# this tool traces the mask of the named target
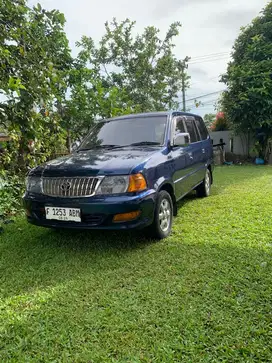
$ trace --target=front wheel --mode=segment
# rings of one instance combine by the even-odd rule
[[[154,220],[152,224],[149,228],[149,232],[150,232],[152,237],[160,240],[166,238],[171,232],[173,220],[173,204],[171,196],[168,192],[163,190],[163,191],[159,192],[156,205],[154,216]]]
[[[198,198],[199,197],[207,197],[210,195],[212,179],[210,170],[208,168],[206,171],[205,177],[202,183],[198,186],[196,190]]]

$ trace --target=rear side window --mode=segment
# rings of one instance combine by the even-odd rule
[[[196,132],[196,130],[194,126],[193,120],[190,120],[186,119],[185,122],[187,130],[188,134],[189,133],[191,141],[191,143],[197,142],[198,140],[198,136]]]
[[[201,118],[197,117],[195,119],[196,125],[198,129],[202,140],[204,140],[208,138],[208,132],[205,125],[203,120]]]

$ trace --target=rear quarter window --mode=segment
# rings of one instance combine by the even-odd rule
[[[198,138],[198,136],[196,130],[194,126],[194,121],[191,117],[191,119],[187,119],[186,118],[185,123],[187,130],[187,131],[190,135],[191,143],[193,143],[199,141]]]
[[[196,126],[198,129],[202,140],[204,140],[208,138],[209,134],[205,125],[204,121],[199,117],[195,117],[195,122]]]

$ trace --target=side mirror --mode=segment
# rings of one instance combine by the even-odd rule
[[[181,133],[177,134],[174,138],[174,145],[172,146],[186,146],[190,144],[190,137],[189,133]]]
[[[74,142],[71,146],[71,150],[69,151],[74,152],[78,150],[76,149],[78,149],[80,145],[80,141],[78,140]]]

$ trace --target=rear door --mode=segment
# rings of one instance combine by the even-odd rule
[[[190,145],[185,147],[173,147],[172,151],[170,156],[172,165],[173,172],[173,176],[172,176],[174,184],[176,197],[178,199],[190,191],[190,187],[191,183],[190,180],[191,164],[192,160],[189,154],[189,149]],[[178,116],[173,119],[172,124],[171,133],[172,133],[171,137],[172,142],[176,134],[186,132],[184,121],[185,121],[185,117]]]
[[[202,166],[202,142],[200,138],[200,135],[196,126],[195,122],[195,118],[192,116],[186,116],[185,121],[186,132],[190,133],[190,144],[188,147],[188,152],[190,159],[190,173],[189,180],[190,190],[194,188],[198,183],[204,179],[204,176]]]
[[[203,153],[202,157],[202,161],[205,165],[204,164],[205,168],[207,163],[211,163],[213,158],[213,151],[212,142],[209,134],[204,122],[202,118],[196,115],[195,120],[196,126],[199,132],[200,137],[202,141],[202,153]]]

